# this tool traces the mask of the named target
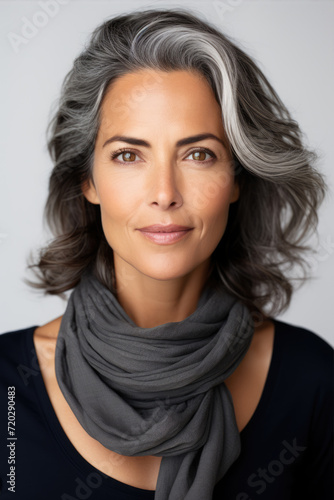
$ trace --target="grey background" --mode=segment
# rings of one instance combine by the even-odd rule
[[[302,128],[310,145],[318,150],[321,156],[319,168],[326,176],[330,191],[320,212],[319,241],[314,240],[313,245],[317,253],[311,260],[312,278],[295,293],[290,309],[278,319],[309,328],[334,345],[334,331],[331,320],[333,309],[334,248],[333,153],[332,143],[333,119],[333,64],[332,59],[334,36],[332,28],[334,17],[334,3],[324,1],[262,1],[244,0],[163,2],[115,1],[51,0],[57,3],[52,14],[48,14],[41,5],[48,2],[12,1],[0,1],[1,58],[2,64],[1,93],[1,131],[2,145],[0,149],[1,184],[0,241],[0,333],[45,323],[64,313],[66,302],[57,297],[46,297],[24,285],[22,278],[29,275],[26,271],[26,259],[30,250],[36,250],[52,237],[42,223],[42,213],[47,194],[48,179],[52,166],[46,150],[45,132],[52,105],[58,97],[61,83],[91,32],[101,21],[113,15],[137,9],[158,6],[185,6],[213,22],[226,33],[235,38],[244,49],[257,60],[267,76]],[[25,28],[29,22],[39,26],[31,32]]]

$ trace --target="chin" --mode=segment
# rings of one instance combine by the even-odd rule
[[[164,265],[151,266],[143,270],[137,269],[147,276],[153,279],[162,281],[166,281],[181,278],[185,276],[195,269],[196,266],[189,268],[189,261],[187,263],[188,265],[178,265],[177,267],[174,265],[162,264]]]
[[[174,273],[168,270],[164,269],[164,270],[160,269],[160,270],[149,271],[142,273],[149,277],[156,280],[162,281],[166,281],[176,279],[181,277],[185,275],[186,274],[184,271],[179,273],[175,272]]]

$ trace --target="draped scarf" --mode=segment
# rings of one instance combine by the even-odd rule
[[[147,328],[138,327],[126,313],[114,294],[90,272],[84,274],[70,296],[61,324],[56,346],[55,365],[58,384],[71,409],[86,432],[107,448],[121,455],[134,456],[152,455],[162,457],[155,494],[155,500],[211,500],[215,485],[240,454],[240,440],[231,395],[224,382],[234,371],[246,353],[254,332],[252,317],[247,307],[222,289],[206,284],[202,291],[195,311],[184,320]]]

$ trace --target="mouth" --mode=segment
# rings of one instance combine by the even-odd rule
[[[193,229],[193,228],[186,226],[177,225],[173,224],[165,225],[159,224],[155,224],[157,225],[153,225],[141,228],[139,230],[144,232],[157,233],[169,233],[174,232],[185,231]]]
[[[138,229],[144,237],[158,244],[162,245],[171,244],[179,241],[187,236],[194,228],[184,226],[174,225],[162,226],[164,225],[155,225]]]

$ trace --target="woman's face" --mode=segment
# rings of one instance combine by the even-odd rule
[[[116,270],[122,263],[133,267],[140,273],[155,279],[167,280],[183,276],[210,262],[210,257],[223,235],[227,222],[230,203],[236,201],[239,195],[238,186],[234,180],[231,158],[224,132],[220,108],[209,85],[203,78],[192,72],[184,71],[163,72],[151,70],[143,70],[120,77],[112,83],[101,105],[101,122],[96,141],[92,181],[83,187],[84,194],[91,203],[100,204],[102,224],[106,238],[113,251]],[[168,225],[172,224],[187,227],[187,231],[173,231],[169,234],[145,232],[139,229],[154,225]]]

